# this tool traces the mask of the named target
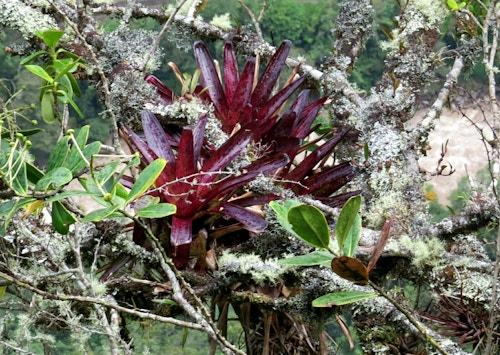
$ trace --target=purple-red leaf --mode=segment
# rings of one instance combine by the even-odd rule
[[[311,126],[313,122],[317,116],[323,104],[327,100],[327,96],[312,103],[305,107],[301,115],[300,120],[298,120],[297,125],[294,129],[292,135],[299,138],[303,139],[309,135]]]
[[[220,146],[207,160],[201,169],[205,172],[214,172],[219,171],[227,167],[234,159],[238,157],[247,146],[250,140],[251,136],[251,132],[248,130],[241,129]],[[207,180],[215,180],[212,178]]]
[[[308,178],[301,183],[306,187],[299,189],[298,194],[309,194],[321,196],[328,196],[339,189],[352,179],[355,175],[355,171],[353,166],[348,161],[335,166],[327,168],[320,172]]]
[[[258,120],[264,121],[270,118],[283,104],[304,81],[305,77],[303,76],[296,80],[292,83],[281,90],[275,95],[266,103],[257,108],[258,111],[257,116]]]
[[[223,208],[222,213],[231,217],[235,219],[244,225],[247,230],[254,232],[262,232],[267,227],[267,223],[265,219],[259,216],[243,207],[228,202],[220,204]]]
[[[341,194],[330,197],[319,197],[317,196],[314,198],[329,206],[334,208],[343,206],[351,197],[355,196],[360,195],[362,191],[360,190],[354,190],[356,191],[352,191],[345,193]]]
[[[328,141],[308,155],[303,161],[299,163],[297,167],[288,174],[285,179],[295,181],[300,181],[311,172],[315,165],[317,164],[330,152],[349,130],[350,129],[344,129]]]
[[[157,156],[157,157],[165,159],[167,161],[167,165],[175,164],[175,156],[172,149],[167,137],[163,128],[155,116],[151,111],[147,110],[141,111],[142,123],[146,140],[148,144],[151,149]]]
[[[245,126],[251,119],[251,107],[249,104],[253,89],[255,66],[255,58],[250,58],[247,62],[242,72],[235,92],[233,96],[230,100],[231,104],[226,117],[222,119],[223,128],[226,133],[230,133],[238,122],[241,126]]]
[[[232,45],[230,42],[226,42],[224,46],[224,79],[225,91],[227,103],[230,107],[232,99],[237,87],[239,78],[238,68],[238,64],[234,53],[232,49]]]
[[[197,41],[194,46],[194,52],[196,60],[201,72],[201,80],[208,93],[215,108],[222,117],[226,116],[228,108],[226,98],[214,63],[212,58],[202,41]]]
[[[204,135],[206,124],[208,119],[206,114],[205,114],[200,117],[200,118],[196,125],[194,126],[193,131],[193,152],[194,160],[196,163],[200,162],[200,153],[203,145],[204,139]]]
[[[188,127],[185,127],[182,132],[181,136],[176,164],[176,178],[181,178],[189,176],[195,173],[196,163],[197,163],[194,158],[194,141],[192,128]]]
[[[174,101],[178,99],[177,95],[174,93],[165,85],[157,78],[153,75],[146,75],[145,80],[148,83],[156,88],[158,93],[160,97],[161,103],[165,105],[169,105],[173,103]]]
[[[270,60],[255,89],[252,96],[251,103],[254,108],[262,105],[262,103],[267,101],[279,77],[289,53],[291,47],[291,43],[289,40],[285,40],[276,51]]]
[[[172,216],[172,224],[170,238],[171,248],[171,252],[173,260],[175,265],[178,269],[182,269],[186,267],[189,260],[189,256],[190,246],[192,239],[192,218],[183,219],[185,218],[179,218],[176,216]]]

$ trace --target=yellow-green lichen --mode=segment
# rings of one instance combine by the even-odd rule
[[[427,266],[434,267],[441,265],[445,262],[441,255],[445,252],[445,246],[443,242],[437,238],[433,237],[425,239],[414,240],[409,237],[405,235],[400,238],[400,243],[410,250],[413,257],[412,260],[413,265],[420,269]]]

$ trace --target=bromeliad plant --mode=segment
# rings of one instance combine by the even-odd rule
[[[347,162],[327,167],[323,165],[319,171],[314,169],[324,158],[329,156],[335,147],[349,130],[344,129],[337,133],[329,132],[312,141],[305,140],[313,132],[319,128],[314,122],[327,97],[308,103],[311,95],[310,90],[302,90],[296,97],[287,110],[282,109],[305,80],[305,76],[296,77],[298,68],[294,70],[282,89],[273,95],[274,88],[278,86],[278,80],[283,69],[291,47],[291,41],[284,41],[270,60],[259,80],[254,82],[259,69],[255,58],[249,58],[240,75],[238,69],[238,65],[231,43],[227,42],[224,47],[223,83],[221,81],[218,70],[205,45],[201,42],[196,42],[194,46],[195,57],[199,67],[202,85],[198,85],[189,95],[197,96],[208,105],[213,105],[216,117],[221,123],[223,132],[230,134],[239,129],[246,129],[252,132],[252,141],[259,151],[257,155],[279,152],[287,154],[290,159],[289,164],[280,171],[277,177],[282,180],[282,185],[298,194],[309,194],[331,206],[340,206],[351,196],[360,192],[354,192],[334,197],[330,196],[347,183],[355,174],[352,165]],[[145,80],[157,88],[161,104],[171,104],[181,99],[155,77],[149,74]],[[304,158],[299,155],[321,141],[324,142]]]
[[[166,134],[156,117],[150,111],[144,110],[142,114],[142,122],[144,130],[144,140],[126,126],[129,138],[142,155],[144,163],[148,166],[158,158],[166,159],[167,164],[156,180],[156,189],[153,194],[161,196],[163,200],[176,206],[176,212],[172,217],[170,233],[171,251],[175,265],[179,268],[185,267],[188,261],[193,232],[193,220],[200,215],[218,214],[235,219],[249,230],[257,232],[263,231],[267,224],[262,217],[245,209],[243,204],[231,200],[243,192],[240,189],[260,175],[271,175],[290,161],[283,152],[259,159],[245,166],[245,171],[232,172],[226,168],[245,151],[252,135],[251,130],[241,129],[216,150],[204,144],[204,132],[208,117],[202,116],[195,127],[185,127],[177,139]]]
[[[218,217],[234,219],[249,231],[262,231],[266,226],[265,219],[246,207],[262,204],[281,197],[274,194],[257,195],[244,187],[260,175],[269,176],[269,184],[278,184],[298,194],[309,194],[332,206],[342,205],[354,192],[336,196],[330,196],[354,176],[353,167],[348,163],[330,166],[322,164],[348,130],[323,135],[312,141],[305,139],[318,128],[313,124],[326,98],[309,103],[310,90],[302,90],[286,110],[286,102],[305,80],[304,75],[295,80],[295,71],[283,88],[273,95],[291,46],[290,41],[285,41],[277,50],[258,81],[254,79],[259,69],[254,58],[250,58],[240,75],[234,52],[230,43],[226,43],[224,49],[224,71],[222,83],[213,60],[204,44],[200,41],[194,44],[195,55],[200,71],[201,85],[197,85],[192,81],[183,88],[192,87],[180,97],[150,74],[144,79],[157,89],[160,105],[171,105],[177,102],[188,102],[195,98],[208,108],[213,107],[215,117],[220,121],[222,131],[230,137],[216,149],[204,136],[205,128],[210,117],[202,115],[192,127],[184,127],[180,133],[162,126],[153,113],[146,110],[142,112],[144,139],[127,127],[126,131],[131,142],[141,154],[145,165],[149,164],[157,158],[164,158],[168,163],[157,180],[155,193],[168,202],[176,205],[177,210],[170,223],[171,254],[176,265],[181,268],[186,266],[189,258],[190,245],[197,230],[193,230],[193,225],[217,228]]]

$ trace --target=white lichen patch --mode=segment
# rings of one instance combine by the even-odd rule
[[[4,25],[11,28],[19,30],[26,39],[28,39],[34,36],[36,31],[41,31],[58,28],[58,26],[54,19],[49,16],[51,15],[42,13],[47,4],[46,1],[44,5],[38,2],[40,7],[36,9],[26,4],[19,0],[0,0],[0,24]]]
[[[234,254],[229,251],[224,251],[220,258],[218,260],[219,271],[221,278],[227,273],[247,274],[258,286],[269,285],[274,285],[281,282],[281,276],[287,267],[280,265],[276,259],[262,260],[259,255],[251,254]]]

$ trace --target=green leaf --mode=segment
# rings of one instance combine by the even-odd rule
[[[176,306],[180,305],[175,301],[170,299],[155,299],[152,301],[161,304],[163,304]]]
[[[49,47],[54,50],[57,44],[64,34],[64,31],[56,29],[48,29],[50,30],[40,31],[36,31],[36,35],[43,40],[45,44]]]
[[[15,174],[12,180],[12,186],[11,186],[14,191],[16,195],[22,196],[27,194],[28,188],[28,182],[26,166],[24,159],[24,157],[20,155],[14,163],[10,168],[11,172]]]
[[[288,213],[288,220],[292,226],[292,228],[299,237],[301,239],[313,246],[320,249],[327,249],[330,241],[330,235],[328,225],[325,217],[319,209],[313,206],[307,205],[300,205],[291,208]]]
[[[35,186],[35,190],[42,191],[46,191],[50,189],[55,189],[59,187],[63,186],[69,183],[73,179],[73,175],[69,169],[63,167],[59,167],[55,169],[48,171],[45,176],[42,177]]]
[[[48,53],[44,50],[40,50],[30,55],[22,60],[21,59],[20,65],[24,65],[29,63],[33,61],[41,55],[43,54],[47,54]]]
[[[339,306],[349,304],[360,301],[376,297],[379,295],[372,293],[368,293],[360,291],[341,291],[343,292],[338,292],[327,294],[313,300],[312,305],[314,307],[326,307]]]
[[[329,252],[325,251],[318,250],[305,255],[294,256],[289,258],[279,260],[279,263],[283,265],[308,266],[322,265],[325,266],[330,267],[331,261],[335,256]]]
[[[20,199],[13,199],[6,202],[0,204],[0,217],[5,217],[1,226],[0,227],[0,236],[6,235],[6,230],[11,219],[15,212],[37,200],[33,198],[22,198]]]
[[[61,234],[67,234],[69,230],[69,226],[77,221],[75,217],[71,214],[61,202],[57,201],[52,204],[52,224],[55,230]]]
[[[451,11],[455,11],[459,10],[458,4],[457,4],[455,0],[447,0],[447,4],[451,10]]]
[[[159,203],[157,204],[148,206],[138,211],[137,214],[139,217],[146,218],[160,218],[168,216],[174,214],[176,211],[176,206],[172,204],[168,203]]]
[[[349,231],[345,241],[345,243],[343,251],[343,255],[350,257],[353,257],[361,236],[361,215],[357,214],[353,225]]]
[[[7,287],[8,286],[0,286],[0,300],[4,297]]]
[[[118,210],[118,206],[111,206],[103,209],[95,210],[86,215],[82,220],[82,222],[96,222],[101,221],[112,216],[114,217],[115,216],[115,212]]]
[[[54,82],[54,80],[45,69],[40,66],[36,65],[25,65],[26,69],[43,79],[45,81],[51,84],[55,83]]]
[[[69,138],[68,136],[64,136],[57,142],[50,155],[47,162],[46,167],[46,171],[52,170],[58,167],[65,166],[65,162],[67,157],[70,150],[68,144]]]
[[[53,202],[58,201],[69,198],[79,196],[88,196],[92,195],[92,194],[86,191],[78,190],[66,190],[51,197],[47,199],[46,198],[46,202]]]
[[[78,175],[82,169],[87,168],[87,162],[90,162],[92,156],[100,152],[102,143],[98,141],[96,141],[89,144],[84,148],[82,152],[84,157],[85,157],[86,161],[82,158],[80,154],[74,157],[73,161],[68,161],[67,166],[71,171],[74,175]],[[76,150],[74,147],[71,151]]]
[[[26,165],[27,177],[29,182],[33,184],[36,184],[44,175],[42,171],[40,170],[35,166],[27,162],[24,164]]]
[[[292,227],[288,220],[288,213],[290,208],[301,205],[302,203],[296,200],[286,200],[282,202],[274,201],[270,201],[269,206],[275,211],[277,219],[280,225],[287,231],[291,234],[299,238],[300,238],[295,232]]]
[[[41,111],[42,117],[44,121],[45,122],[49,124],[53,122],[55,119],[55,115],[54,98],[52,92],[49,90],[47,90],[43,92],[41,99]]]
[[[157,178],[163,170],[166,164],[166,160],[162,159],[156,159],[143,170],[137,178],[128,195],[127,202],[131,201],[143,193],[149,188],[151,187]]]
[[[361,196],[354,196],[349,199],[344,205],[340,213],[337,223],[335,232],[340,252],[344,249],[345,243],[351,229],[355,222],[357,216],[360,209],[361,203]]]

